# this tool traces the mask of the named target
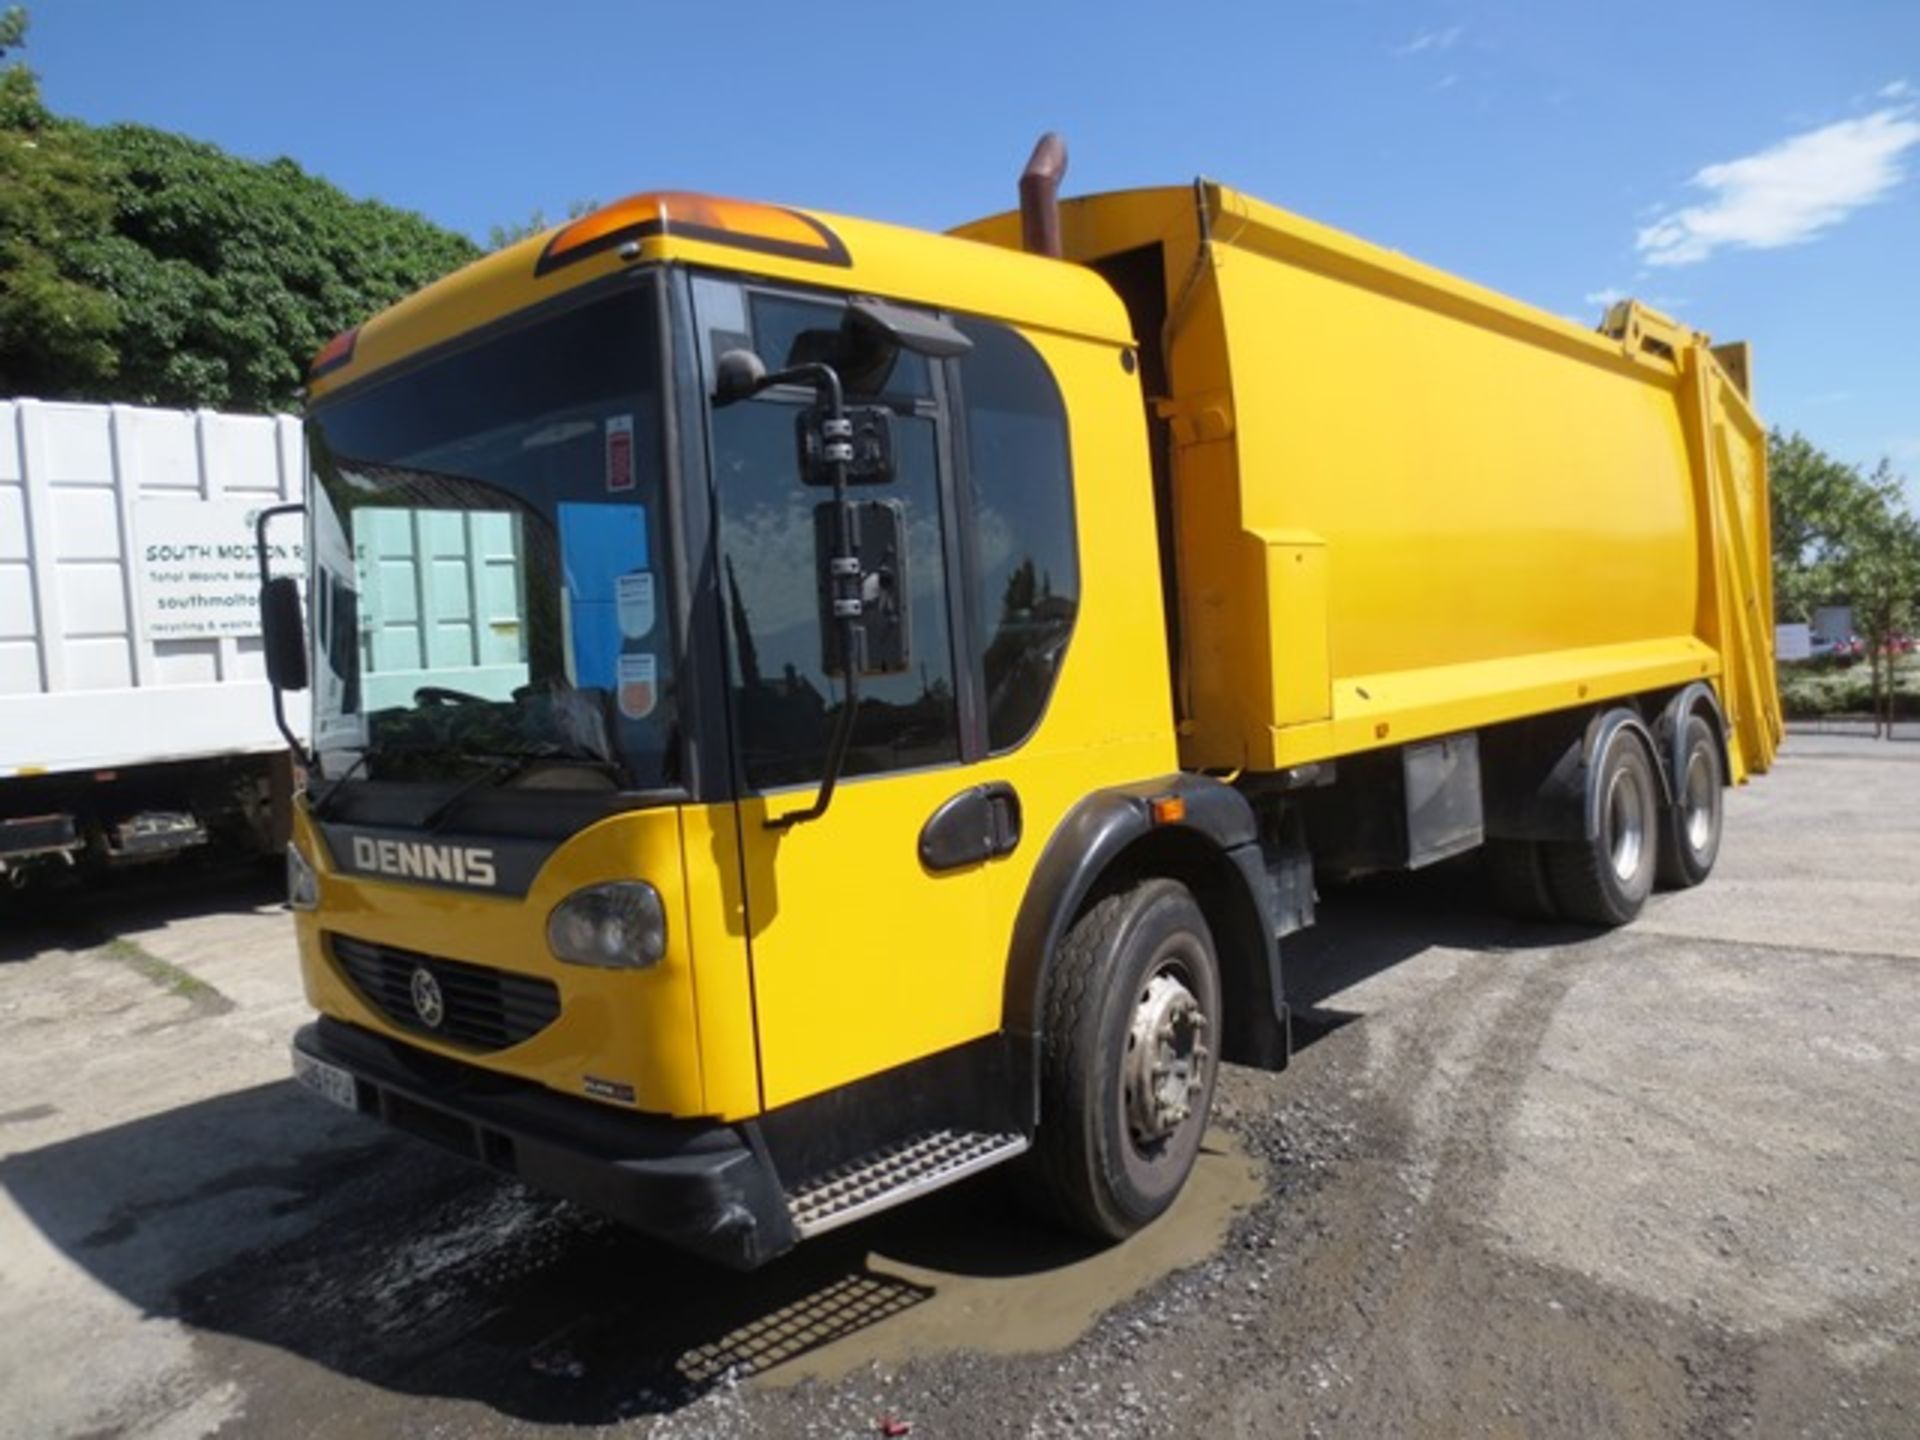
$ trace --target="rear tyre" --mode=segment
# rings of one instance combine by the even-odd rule
[[[1529,841],[1494,838],[1484,844],[1484,861],[1496,902],[1502,910],[1519,918],[1535,920],[1552,920],[1560,917],[1548,883],[1541,844]]]
[[[1663,810],[1658,782],[1650,754],[1633,730],[1623,725],[1615,730],[1597,761],[1599,809],[1594,836],[1585,840],[1543,846],[1548,883],[1560,913],[1569,919],[1607,928],[1627,924],[1639,914],[1654,884]]]
[[[1216,1049],[1220,1023],[1220,980],[1213,940],[1203,915],[1187,888],[1169,879],[1152,879],[1098,902],[1075,923],[1057,950],[1047,974],[1042,1042],[1040,1123],[1031,1160],[1029,1191],[1054,1218],[1099,1240],[1119,1240],[1136,1232],[1169,1208],[1191,1172],[1208,1120],[1217,1073]]]
[[[1675,804],[1669,808],[1658,863],[1658,880],[1665,889],[1681,889],[1700,884],[1711,873],[1720,847],[1723,817],[1724,770],[1718,737],[1708,719],[1695,712],[1685,721],[1680,771],[1675,788]]]

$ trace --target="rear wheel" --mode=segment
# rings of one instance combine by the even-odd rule
[[[1623,925],[1637,917],[1653,887],[1662,821],[1661,795],[1651,755],[1634,730],[1622,724],[1615,729],[1597,760],[1598,810],[1594,835],[1582,841],[1555,843],[1543,847],[1547,879],[1559,911],[1568,919],[1606,927]]]
[[[1712,871],[1720,845],[1723,815],[1724,774],[1719,739],[1708,719],[1695,712],[1687,718],[1683,734],[1682,765],[1674,804],[1667,812],[1667,821],[1659,858],[1658,879],[1665,888],[1676,889],[1699,885]]]
[[[1065,1223],[1097,1238],[1117,1240],[1134,1233],[1169,1208],[1189,1176],[1208,1121],[1216,1077],[1220,1003],[1218,964],[1209,928],[1190,892],[1175,880],[1153,879],[1098,902],[1074,924],[1054,957],[1047,979],[1041,1074],[1041,1116],[1032,1159],[1033,1187],[1046,1208]]]

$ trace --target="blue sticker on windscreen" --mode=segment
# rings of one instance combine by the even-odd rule
[[[558,504],[558,522],[570,620],[574,684],[581,687],[615,688],[623,635],[623,599],[627,629],[633,628],[639,583],[626,577],[646,575],[646,599],[651,602],[652,590],[645,505],[563,502]]]

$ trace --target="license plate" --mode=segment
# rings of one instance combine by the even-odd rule
[[[302,1085],[335,1104],[349,1110],[357,1111],[357,1089],[354,1077],[346,1070],[316,1059],[296,1049],[292,1054],[294,1078]]]

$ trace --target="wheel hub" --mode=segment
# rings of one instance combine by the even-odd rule
[[[1631,773],[1622,768],[1611,777],[1606,812],[1610,856],[1615,873],[1622,882],[1630,882],[1639,871],[1646,833],[1646,809],[1645,798]]]
[[[1685,793],[1685,819],[1688,843],[1696,853],[1704,852],[1712,837],[1714,820],[1713,811],[1716,794],[1716,782],[1711,760],[1704,751],[1695,750],[1688,760]]]
[[[1136,1143],[1151,1143],[1171,1135],[1191,1114],[1194,1094],[1204,1086],[1210,1052],[1203,1039],[1208,1020],[1194,994],[1175,976],[1164,971],[1154,976],[1141,993],[1130,1025],[1124,1075],[1125,1104],[1128,1124]]]

